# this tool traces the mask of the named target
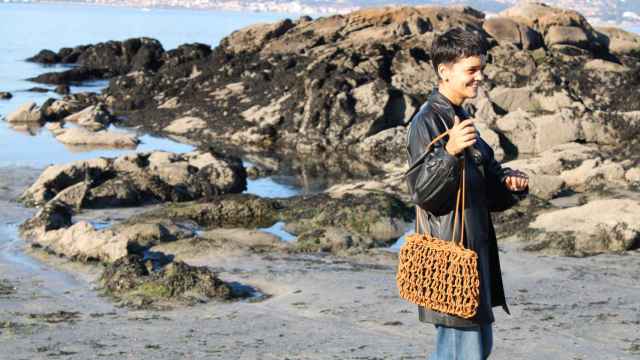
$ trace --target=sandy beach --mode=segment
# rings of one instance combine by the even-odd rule
[[[123,359],[425,359],[433,346],[434,329],[431,325],[418,322],[416,308],[398,297],[395,285],[396,254],[383,249],[362,257],[348,258],[325,254],[259,254],[247,252],[217,250],[184,257],[189,263],[214,267],[224,281],[237,281],[256,287],[265,295],[262,299],[233,302],[216,301],[163,311],[138,311],[117,307],[94,288],[102,265],[76,263],[40,250],[28,249],[16,236],[18,222],[32,211],[25,209],[13,200],[39,172],[33,169],[13,167],[1,169],[3,218],[2,237],[8,240],[0,258],[1,287],[0,292],[0,347],[11,350],[0,355],[1,359]],[[630,251],[620,255],[601,255],[585,258],[547,257],[518,250],[518,238],[501,239],[501,259],[511,317],[496,307],[494,359],[635,359],[640,351],[638,295],[639,275],[633,269],[640,267],[640,250]]]

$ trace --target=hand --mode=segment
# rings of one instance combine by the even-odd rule
[[[454,125],[449,131],[449,139],[445,147],[445,148],[450,154],[454,156],[464,151],[465,148],[473,145],[476,141],[477,131],[473,123],[474,119],[467,119],[461,122],[458,116],[455,116]]]
[[[513,170],[510,175],[505,178],[504,182],[507,188],[511,191],[521,191],[525,189],[528,185],[528,176],[524,172],[517,170]]]

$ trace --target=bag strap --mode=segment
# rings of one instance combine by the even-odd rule
[[[462,169],[461,174],[462,179],[459,181],[459,185],[456,197],[456,204],[453,228],[452,233],[452,241],[462,247],[464,246],[464,236],[465,190],[466,186],[465,185],[466,176],[465,171],[465,161],[463,157],[460,161]],[[425,152],[416,162],[418,165],[424,157],[428,154],[433,144],[448,134],[451,129],[448,129],[433,139],[427,147]],[[425,211],[416,204],[416,227],[415,232],[419,234],[419,228],[424,228],[421,220],[420,211]],[[460,240],[458,244],[455,239],[455,233],[457,228],[458,214],[460,206],[462,202],[461,226],[460,229]],[[427,224],[429,235],[431,234],[431,231],[428,220]]]

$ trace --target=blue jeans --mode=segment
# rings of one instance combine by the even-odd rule
[[[436,349],[430,356],[428,360],[483,360],[488,358],[491,352],[493,344],[492,323],[470,328],[464,328],[448,327],[441,325],[435,325],[437,330],[436,341]]]

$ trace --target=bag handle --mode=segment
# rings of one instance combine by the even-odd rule
[[[462,169],[461,174],[462,178],[456,196],[456,204],[453,228],[452,233],[452,241],[457,244],[463,247],[464,245],[464,235],[465,191],[466,186],[465,185],[466,176],[465,171],[465,161],[463,157],[460,161]],[[448,130],[439,135],[431,141],[423,155],[416,162],[417,165],[428,153],[435,142],[448,134],[450,130]],[[460,240],[458,244],[455,239],[455,233],[457,228],[458,214],[461,202],[462,204],[461,224],[460,231]],[[420,213],[423,209],[416,205],[416,227],[415,232],[419,234],[419,228],[424,228],[421,220]],[[429,227],[429,236],[431,232],[428,220],[427,223],[427,227]]]

